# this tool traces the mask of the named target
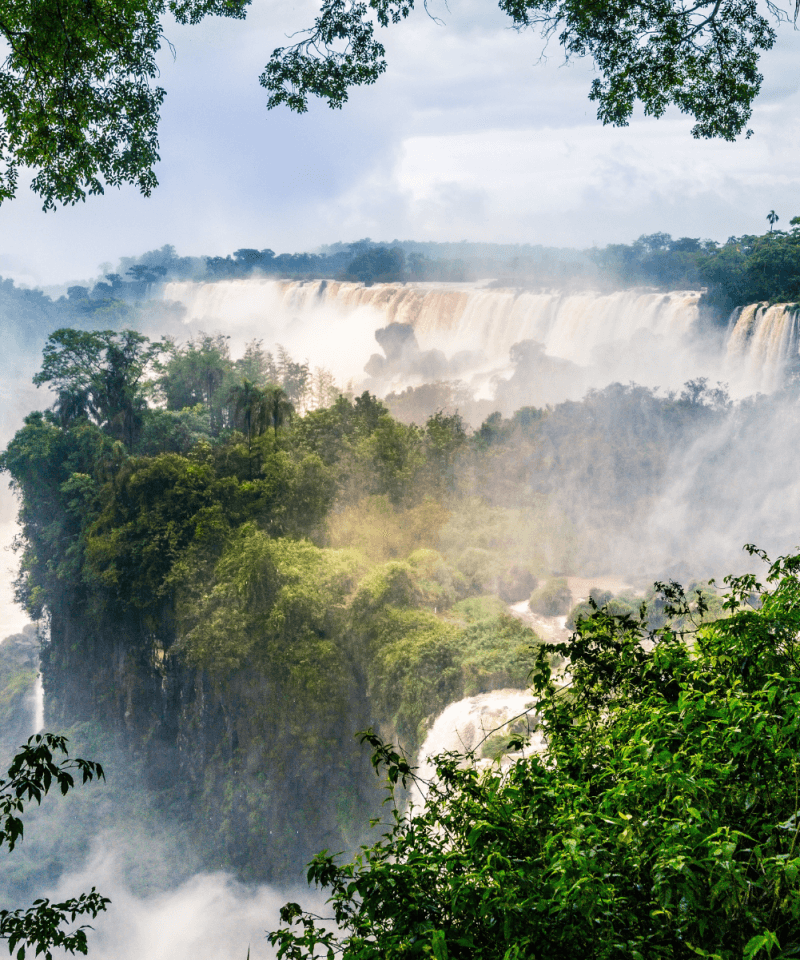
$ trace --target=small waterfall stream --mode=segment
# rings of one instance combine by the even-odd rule
[[[529,690],[507,688],[474,695],[450,704],[435,720],[419,752],[417,760],[417,773],[422,781],[429,781],[434,777],[435,769],[431,758],[448,751],[463,753],[474,750],[493,733],[510,734],[507,724],[514,719],[528,716],[530,728],[535,727],[535,702]],[[411,800],[414,806],[420,806],[424,801],[424,787],[417,786],[412,792]],[[539,749],[543,744],[541,732],[533,732],[530,736],[532,749]]]
[[[759,392],[770,393],[780,388],[783,382],[788,364],[798,358],[798,321],[800,313],[792,304],[752,304],[733,312],[729,326],[726,361],[731,376],[744,383],[749,392]]]
[[[31,735],[35,735],[41,733],[45,727],[44,710],[44,692],[41,672],[38,672],[32,693],[33,709],[33,722]]]

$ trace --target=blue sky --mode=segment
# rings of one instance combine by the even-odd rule
[[[241,246],[270,247],[277,251],[310,249],[322,243],[362,238],[499,241],[581,246],[626,241],[655,230],[724,240],[729,234],[765,230],[765,214],[774,207],[784,226],[800,209],[800,73],[796,68],[800,34],[782,26],[776,48],[763,61],[765,84],[752,121],[755,137],[732,144],[692,140],[689,120],[676,113],[656,121],[639,116],[625,129],[602,128],[586,95],[593,75],[590,62],[564,66],[556,45],[540,63],[541,42],[533,33],[517,34],[497,7],[474,0],[433,0],[429,8],[446,22],[438,25],[420,10],[406,23],[382,32],[390,69],[375,86],[355,91],[341,112],[317,104],[302,118],[283,110],[267,112],[258,77],[273,48],[286,42],[285,35],[312,22],[316,6],[305,0],[255,0],[246,22],[211,20],[196,28],[166,28],[178,56],[161,53],[161,82],[168,92],[161,128],[160,188],[147,200],[128,187],[54,213],[42,214],[37,199],[23,187],[15,200],[0,207],[0,274],[31,284],[51,284],[96,277],[101,264],[171,242],[183,254],[223,254]]]

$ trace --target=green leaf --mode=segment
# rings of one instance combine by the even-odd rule
[[[438,960],[448,960],[448,952],[445,932],[440,930],[434,930],[431,939],[431,945],[434,957]]]

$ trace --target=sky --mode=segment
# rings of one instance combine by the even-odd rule
[[[191,29],[168,24],[165,32],[177,51],[160,53],[161,84],[168,90],[160,130],[159,188],[147,199],[130,186],[55,212],[42,213],[39,199],[22,185],[17,198],[0,206],[0,274],[27,285],[54,285],[93,279],[121,257],[172,243],[181,255],[222,255],[244,246],[288,252],[359,238],[512,242],[581,247],[631,241],[643,233],[659,231],[724,241],[729,235],[766,230],[766,213],[774,208],[783,227],[800,209],[800,72],[796,70],[800,33],[782,25],[776,47],[761,61],[765,82],[752,121],[755,137],[733,143],[693,140],[690,120],[675,111],[658,120],[637,115],[628,128],[602,127],[587,96],[594,71],[587,60],[565,66],[556,44],[541,58],[543,43],[533,32],[517,33],[496,6],[474,0],[432,0],[428,7],[443,23],[418,10],[406,23],[381,31],[390,68],[376,85],[356,90],[340,112],[316,102],[303,117],[282,108],[269,112],[258,78],[273,48],[286,43],[286,35],[312,23],[316,7],[310,0],[254,0],[246,22],[211,19]]]

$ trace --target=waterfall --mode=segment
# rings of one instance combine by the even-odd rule
[[[394,322],[412,325],[421,351],[440,350],[449,356],[469,352],[472,357],[457,370],[466,381],[481,371],[495,375],[509,372],[509,350],[523,339],[542,343],[545,354],[582,366],[598,365],[598,375],[587,385],[612,378],[664,383],[664,366],[672,366],[685,338],[692,333],[698,313],[699,291],[661,293],[638,289],[606,293],[536,292],[488,287],[485,283],[396,283],[372,285],[325,280],[299,281],[250,278],[203,283],[175,282],[164,285],[163,299],[183,305],[185,322],[190,331],[222,331],[234,338],[257,337],[269,344],[280,343],[304,359],[331,369],[339,381],[363,380],[364,365],[375,350],[374,330]],[[701,372],[687,355],[676,374],[678,383]],[[653,369],[656,357],[662,358],[657,372]]]
[[[798,354],[798,319],[800,313],[794,304],[752,304],[735,311],[731,318],[726,360],[732,375],[746,385],[748,392],[760,392],[769,393],[779,388],[783,382],[787,366]]]
[[[45,726],[44,711],[44,692],[41,672],[37,674],[32,693],[33,713],[33,722],[31,734],[35,735],[42,732]]]
[[[365,383],[364,366],[377,349],[374,331],[393,322],[412,326],[420,351],[437,351],[454,361],[391,372],[365,384],[377,394],[436,379],[462,379],[479,395],[490,397],[497,383],[514,373],[508,354],[514,345],[528,340],[540,343],[550,366],[531,374],[540,380],[537,395],[524,402],[555,402],[616,381],[677,390],[688,380],[700,377],[727,382],[734,396],[773,391],[781,386],[788,362],[798,351],[798,312],[787,305],[750,305],[734,312],[725,344],[715,344],[698,336],[698,305],[702,292],[632,289],[608,293],[522,290],[498,288],[486,283],[391,283],[368,286],[354,282],[251,278],[210,282],[174,282],[163,285],[163,300],[181,303],[188,332],[221,330],[239,344],[255,336],[269,346],[280,342],[296,357],[331,370],[339,383]]]
[[[591,362],[598,345],[630,340],[639,331],[676,340],[689,332],[697,317],[698,292],[658,293],[633,289],[607,294],[588,293],[536,292],[489,288],[480,284],[378,284],[370,287],[350,282],[245,279],[207,283],[177,282],[164,285],[164,300],[180,302],[186,309],[186,322],[196,326],[220,324],[226,332],[245,327],[258,327],[287,337],[304,318],[317,318],[320,327],[319,334],[325,341],[326,327],[337,326],[336,334],[341,338],[341,320],[348,320],[346,334],[350,342],[360,326],[369,327],[370,340],[375,327],[391,323],[411,324],[423,349],[478,350],[494,361],[507,362],[509,349],[521,340],[532,339],[544,344],[546,352],[582,365]]]
[[[461,349],[480,350],[497,361],[506,360],[511,346],[523,340],[533,340],[543,344],[546,353],[584,366],[595,361],[597,349],[602,345],[629,341],[640,332],[677,341],[690,330],[697,316],[698,293],[676,293],[660,294],[635,290],[605,294],[583,293],[578,294],[540,293],[484,289],[472,291],[456,319],[449,315],[435,320],[424,310],[413,324],[422,345],[442,346],[443,334],[458,343]]]
[[[450,704],[435,720],[419,752],[417,760],[417,772],[422,781],[431,781],[435,772],[432,758],[447,751],[462,753],[474,750],[493,732],[511,734],[505,725],[510,721],[526,714],[531,717],[531,728],[535,725],[532,721],[535,704],[529,691],[509,688],[478,694]],[[424,801],[424,791],[418,787],[412,793],[412,801],[416,807]],[[531,736],[531,748],[536,749],[542,746],[541,733],[534,732]]]

